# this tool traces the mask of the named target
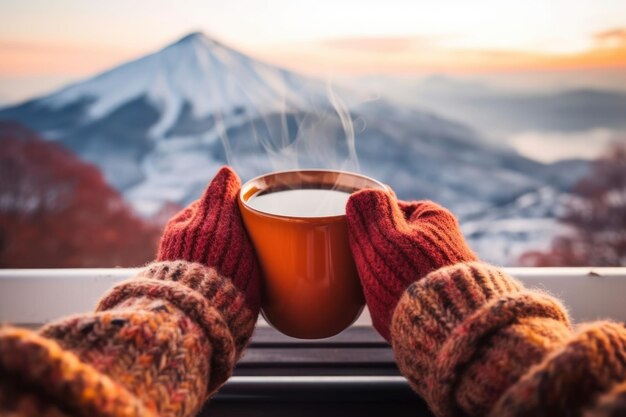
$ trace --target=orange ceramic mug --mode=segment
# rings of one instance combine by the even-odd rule
[[[264,276],[263,316],[274,327],[289,336],[309,339],[329,337],[341,332],[357,319],[364,306],[364,299],[356,269],[349,246],[345,214],[322,217],[298,217],[273,214],[253,208],[248,202],[255,196],[284,190],[309,188],[338,190],[350,193],[366,188],[386,189],[383,184],[370,178],[354,173],[326,170],[300,170],[270,173],[248,181],[241,189],[239,203],[244,223],[257,253]]]

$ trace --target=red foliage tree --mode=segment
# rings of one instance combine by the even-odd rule
[[[565,214],[560,220],[572,230],[572,235],[555,237],[548,252],[528,252],[520,258],[520,264],[532,266],[626,266],[626,142],[619,142],[612,145],[604,156],[593,162],[590,174],[577,183],[573,191],[574,196],[567,206]]]
[[[33,132],[15,123],[5,122],[0,124],[0,267],[6,268],[139,266],[153,259],[159,234],[158,228],[145,222],[133,214],[119,194],[105,182],[97,168],[78,159],[73,153],[56,143],[43,140]]]

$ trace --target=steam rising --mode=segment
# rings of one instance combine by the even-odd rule
[[[333,107],[337,114],[341,122],[345,136],[346,145],[348,150],[348,161],[354,164],[353,170],[357,172],[360,171],[357,155],[356,153],[355,138],[353,123],[347,107],[345,104],[332,88],[330,81],[327,84],[327,94]]]
[[[245,180],[268,172],[299,169],[331,169],[356,172],[360,171],[355,144],[355,135],[352,118],[347,106],[329,81],[325,86],[317,81],[299,77],[295,79],[285,72],[279,77],[261,73],[264,83],[271,82],[262,92],[249,90],[249,86],[257,85],[259,80],[232,79],[231,85],[214,85],[210,95],[215,101],[214,110],[215,131],[223,149],[214,149],[217,158],[223,157]],[[237,95],[242,105],[227,109],[219,105],[221,94]]]

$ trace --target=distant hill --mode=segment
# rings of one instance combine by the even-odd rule
[[[418,105],[457,119],[471,125],[502,132],[543,131],[574,132],[602,128],[617,130],[626,130],[626,92],[591,89],[580,89],[546,92],[518,92],[495,90],[479,83],[456,80],[445,76],[434,76],[418,82],[394,82],[394,90],[402,99],[402,103]]]

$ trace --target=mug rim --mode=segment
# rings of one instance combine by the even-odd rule
[[[368,181],[376,185],[376,189],[387,191],[388,187],[378,180],[362,174],[348,171],[329,169],[291,169],[293,170],[274,171],[263,174],[246,181],[242,186],[238,194],[238,198],[241,205],[246,209],[258,215],[284,221],[309,223],[314,222],[325,222],[342,221],[346,216],[345,212],[344,214],[329,216],[311,216],[303,217],[275,214],[259,210],[251,206],[244,198],[244,193],[247,188],[266,177],[282,175],[293,173],[329,173],[341,175],[347,175]],[[370,187],[366,187],[353,192],[356,192]]]

